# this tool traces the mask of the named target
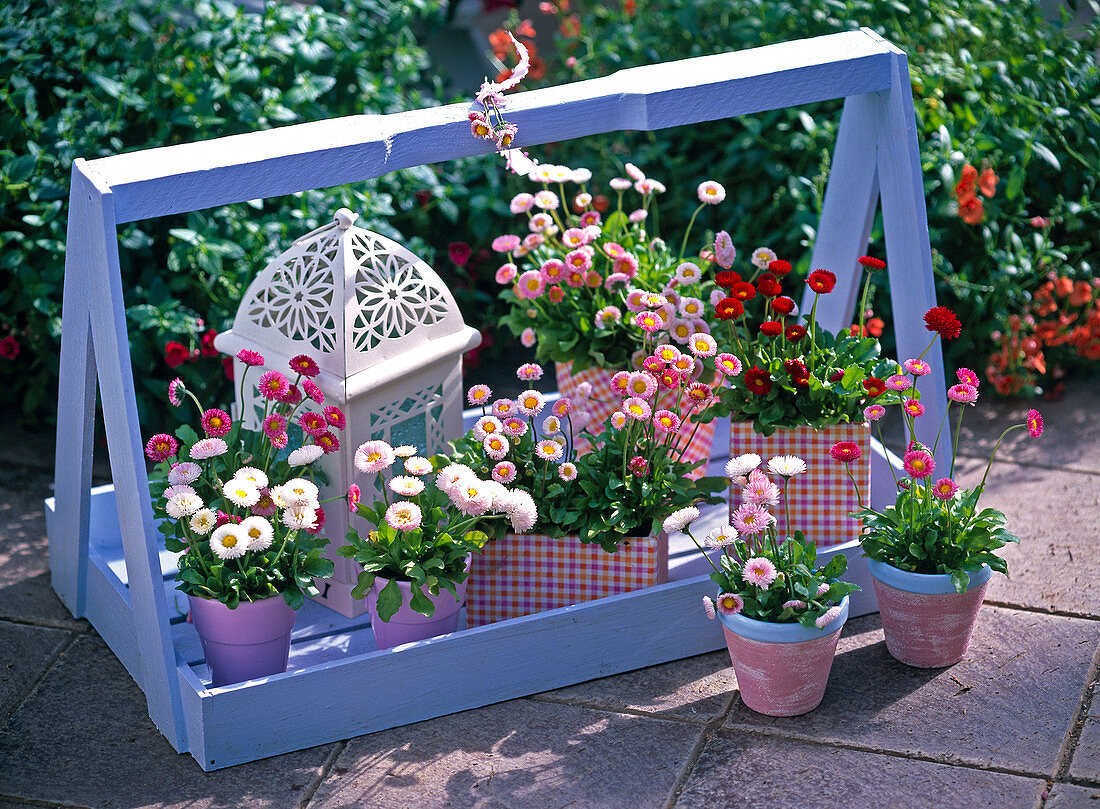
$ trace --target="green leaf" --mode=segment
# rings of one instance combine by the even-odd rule
[[[380,618],[384,621],[388,621],[400,608],[402,603],[402,594],[396,580],[391,579],[381,591],[378,596],[377,610]]]
[[[359,574],[356,585],[351,592],[352,597],[358,599],[364,598],[370,590],[375,579],[375,572],[364,571]]]
[[[427,617],[431,617],[434,613],[435,609],[434,603],[426,596],[423,593],[418,585],[414,583],[410,588],[411,596],[410,606],[415,611]]]
[[[965,593],[969,585],[969,576],[966,571],[958,570],[951,571],[951,580],[955,590],[958,593]]]

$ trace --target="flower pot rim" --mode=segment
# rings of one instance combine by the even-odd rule
[[[850,601],[849,596],[845,595],[839,605],[841,609],[840,614],[824,627],[809,629],[798,623],[775,623],[749,618],[739,614],[730,616],[718,614],[721,623],[732,632],[747,639],[763,642],[778,643],[797,643],[819,639],[840,630],[848,618]]]
[[[949,574],[925,574],[902,570],[889,564],[867,557],[866,560],[868,568],[874,578],[880,582],[902,591],[926,595],[957,594]],[[993,572],[989,565],[983,565],[981,569],[974,571],[967,571],[969,578],[968,592],[987,583]]]
[[[282,592],[278,592],[252,601],[240,600],[236,608],[231,608],[219,599],[200,595],[190,594],[184,594],[190,599],[196,599],[203,602],[216,603],[220,604],[227,609],[237,609],[243,606],[247,608],[258,605],[270,603],[272,599],[277,598],[285,603],[286,602]],[[287,604],[287,608],[293,609]]]
[[[801,424],[789,427],[777,426],[774,432],[792,432],[800,430],[806,430],[818,433],[824,432],[837,427],[855,426],[870,429],[872,424],[865,420],[863,421],[842,421],[816,427],[806,424]],[[742,424],[752,427],[756,424],[756,420],[752,419],[738,419],[734,420],[731,415],[731,425],[737,425]],[[755,428],[752,432],[756,433]]]

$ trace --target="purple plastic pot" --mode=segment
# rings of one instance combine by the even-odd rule
[[[840,633],[849,613],[849,600],[846,595],[840,604],[841,613],[823,628],[808,629],[798,624],[764,622],[739,615],[728,616],[719,614],[742,700],[752,711],[771,716],[794,716],[806,713],[816,708],[823,698]]]
[[[401,591],[402,601],[401,607],[387,622],[380,619],[377,613],[377,597],[390,580],[377,577],[366,599],[366,605],[374,632],[377,649],[383,649],[456,631],[461,605],[465,601],[468,578],[456,584],[458,600],[442,587],[435,597],[423,588],[424,595],[435,605],[434,615],[427,617],[415,611],[409,606],[411,599],[410,583],[398,580],[397,584]]]
[[[869,558],[867,564],[873,578],[887,649],[894,658],[907,665],[920,668],[938,668],[956,664],[966,653],[992,571],[988,566],[969,573],[970,581],[967,591],[961,594],[956,593],[949,574],[922,574],[905,571]]]
[[[289,606],[280,594],[253,602],[242,602],[232,610],[220,601],[192,596],[188,596],[194,626],[199,635],[206,660],[211,672],[214,687],[284,672],[287,668],[291,634],[296,618],[296,611]]]

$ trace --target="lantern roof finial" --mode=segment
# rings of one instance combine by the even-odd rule
[[[334,221],[339,229],[346,230],[351,227],[358,217],[358,214],[347,208],[339,208],[334,214]]]

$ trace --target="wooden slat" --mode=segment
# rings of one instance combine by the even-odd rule
[[[470,137],[466,103],[387,115],[365,115],[312,123],[97,159],[90,166],[109,183],[115,197],[115,213],[118,223],[359,181],[400,169],[493,151],[490,143]],[[627,129],[653,130],[870,92],[890,86],[889,50],[862,30],[720,55],[629,69],[603,78],[513,95],[507,117],[519,126],[518,147]]]
[[[878,202],[876,156],[878,145],[878,104],[873,96],[861,95],[846,98],[830,167],[830,174],[812,255],[811,269],[822,268],[835,273],[839,279],[835,291],[818,299],[817,319],[823,328],[834,333],[858,321],[857,302],[863,278],[856,259],[865,253]],[[799,310],[807,317],[816,295],[805,286]]]
[[[141,656],[134,627],[133,610],[127,590],[93,550],[90,554],[86,572],[88,584],[88,602],[86,616],[140,687],[143,681],[140,660]]]
[[[713,586],[705,580],[690,580],[500,623],[426,641],[315,666],[304,671],[271,677],[259,687],[246,685],[228,686],[186,696],[186,701],[201,700],[205,737],[203,768],[213,769],[474,707],[719,648],[724,644],[718,624],[699,619],[699,598]],[[446,677],[432,676],[425,672],[448,672]],[[270,705],[284,706],[273,712]]]
[[[878,165],[893,317],[899,359],[921,356],[933,335],[925,328],[922,317],[926,310],[936,305],[936,294],[916,127],[907,58],[904,53],[890,46],[893,51],[894,80],[890,93],[878,96],[881,139],[878,151]],[[940,433],[941,418],[947,409],[946,387],[941,343],[938,339],[924,357],[932,365],[932,373],[921,380],[922,402],[926,408],[925,416],[916,420],[917,438],[931,448],[940,434],[935,460],[941,469],[949,469],[951,448],[951,425],[945,422]]]
[[[54,489],[59,501],[50,536],[58,539],[50,548],[51,586],[75,617],[83,617],[86,609],[86,570],[88,557],[90,490],[95,410],[96,368],[90,330],[89,294],[86,282],[91,265],[106,261],[104,240],[95,236],[103,230],[96,202],[107,187],[77,170],[82,161],[73,164],[63,294],[62,331],[64,338],[61,345]]]
[[[175,670],[176,660],[169,630],[159,559],[160,538],[154,528],[142,440],[139,426],[126,323],[111,193],[103,193],[89,204],[95,215],[88,221],[89,232],[83,238],[90,243],[104,246],[104,254],[86,268],[91,322],[113,479],[119,484],[115,498],[127,567],[130,600],[134,609],[134,630],[140,654],[141,675],[137,680],[144,687],[152,721],[178,750],[186,746]],[[80,174],[82,165],[73,167]]]

